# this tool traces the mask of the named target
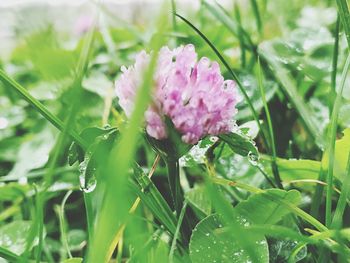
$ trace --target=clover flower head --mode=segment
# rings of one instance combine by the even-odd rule
[[[197,60],[197,54],[193,45],[185,45],[172,50],[167,47],[163,47],[159,52],[157,66],[154,75],[154,85],[152,101],[145,113],[146,128],[147,134],[158,140],[166,139],[168,135],[165,118],[169,118],[185,143],[194,144],[207,135],[218,135],[223,133],[227,133],[233,130],[235,125],[234,117],[237,111],[236,106],[238,96],[236,90],[236,83],[231,80],[224,80],[217,62],[212,62],[206,57]],[[150,57],[144,50],[136,56],[136,60],[134,65],[127,68],[123,66],[121,69],[122,73],[116,83],[116,93],[119,103],[128,118],[130,116],[134,107],[134,102],[138,87],[142,84],[142,77],[150,61]]]

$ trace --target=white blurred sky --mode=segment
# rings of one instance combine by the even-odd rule
[[[0,0],[0,7],[12,7],[18,5],[22,5],[35,4],[40,3],[54,5],[80,5],[88,2],[97,1],[95,0]],[[143,3],[160,3],[164,1],[169,1],[167,0],[102,0],[99,2],[106,3],[131,4],[138,3],[142,4]],[[198,6],[200,2],[200,0],[176,0],[176,3],[183,4],[185,4],[189,6]],[[226,5],[230,3],[234,2],[234,0],[217,0],[217,2],[223,5]],[[214,2],[214,0],[209,0],[209,2]]]

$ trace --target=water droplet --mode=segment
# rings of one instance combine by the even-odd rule
[[[79,178],[81,190],[82,190],[86,193],[89,193],[95,190],[97,184],[97,180],[96,180],[95,176],[91,177],[86,181],[86,179],[84,175],[80,175]]]
[[[248,159],[250,163],[254,166],[256,166],[258,164],[259,156],[256,154],[250,151],[249,150],[247,157],[248,155]]]
[[[208,237],[209,235],[210,237],[210,233],[209,233],[204,234]]]
[[[96,169],[95,167],[93,168],[89,171],[87,171],[88,167],[88,162],[89,164],[90,158],[88,157],[86,157],[84,161],[81,164],[80,162],[79,169],[80,173],[79,177],[80,187],[85,193],[89,193],[95,190],[97,182],[95,175]]]

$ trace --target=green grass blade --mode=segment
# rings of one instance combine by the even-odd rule
[[[10,262],[15,262],[13,263],[20,262],[21,262],[21,257],[20,257],[14,253],[7,249],[0,246],[0,258],[2,258],[9,261]]]
[[[342,187],[339,199],[335,210],[331,227],[334,228],[338,229],[340,228],[342,224],[342,220],[347,203],[347,199],[348,195],[350,192],[350,151],[348,155],[347,170],[344,181],[342,183]]]
[[[322,148],[324,148],[326,144],[325,138],[322,135],[318,126],[319,126],[316,122],[312,117],[311,110],[307,106],[298,92],[297,88],[290,75],[280,62],[276,60],[276,55],[270,47],[266,45],[259,45],[259,53],[262,57],[270,66],[276,78],[280,83],[284,91],[299,113],[299,117],[300,116],[310,134],[315,138],[316,144]]]
[[[336,0],[338,8],[339,15],[343,26],[348,44],[348,45],[350,49],[350,15],[349,8],[347,2],[347,0]]]
[[[332,69],[331,81],[332,95],[336,93],[336,82],[337,70],[339,51],[339,38],[340,20],[339,15],[338,15],[336,23],[335,34],[335,38],[333,50]],[[332,100],[331,101],[332,103]]]
[[[135,164],[134,167],[134,175],[136,180],[139,185],[138,187],[134,188],[134,190],[140,198],[143,203],[147,206],[154,215],[165,227],[173,236],[176,230],[176,218],[168,204],[163,197],[151,180],[147,175],[143,173],[142,168]]]
[[[113,148],[108,159],[107,167],[107,171],[105,175],[105,192],[101,209],[95,225],[93,239],[89,246],[87,260],[88,263],[103,262],[106,260],[110,243],[111,244],[120,224],[125,220],[128,213],[128,209],[124,200],[127,189],[128,175],[129,169],[132,164],[132,159],[135,153],[138,139],[140,138],[139,129],[142,125],[145,111],[151,98],[151,89],[153,86],[153,74],[156,66],[158,51],[162,45],[163,41],[161,37],[167,24],[166,18],[163,14],[158,22],[158,28],[156,37],[151,46],[153,52],[151,56],[149,65],[143,76],[143,81],[138,90],[135,101],[135,107],[128,124],[121,133],[120,138],[117,143]]]
[[[283,189],[282,183],[280,177],[276,160],[277,156],[276,151],[275,139],[272,122],[271,120],[270,111],[266,100],[265,91],[263,86],[260,59],[258,59],[258,84],[265,111],[268,126],[270,143],[269,145],[269,149],[272,154],[272,169],[274,177],[276,183],[279,188]]]
[[[207,1],[203,1],[203,5],[211,12],[213,16],[221,22],[233,35],[241,41],[244,47],[252,51],[252,53],[255,53],[255,46],[248,32],[246,32],[240,23],[238,23],[232,19],[224,8],[216,2],[216,5],[212,5]]]
[[[169,0],[171,1],[172,17],[172,22],[173,30],[175,31],[177,28],[177,23],[175,14],[176,12],[176,0]]]
[[[337,94],[333,108],[332,113],[330,124],[329,135],[329,141],[328,145],[329,157],[327,177],[326,181],[327,185],[326,190],[326,225],[328,228],[331,224],[332,201],[333,183],[334,158],[335,151],[336,131],[337,133],[338,120],[339,112],[341,104],[343,92],[346,80],[350,66],[350,54],[347,58],[342,74],[339,91]]]
[[[67,227],[64,209],[65,209],[65,205],[69,197],[72,193],[74,191],[70,190],[65,195],[62,201],[60,206],[57,205],[55,210],[58,216],[59,222],[60,231],[61,237],[61,241],[65,250],[66,250],[65,253],[69,256],[67,257],[72,258],[72,255],[69,247],[67,233]]]
[[[33,107],[46,119],[58,129],[62,131],[64,130],[64,123],[57,117],[48,110],[42,103],[37,100],[23,87],[17,82],[13,79],[8,76],[4,71],[0,69],[0,79],[6,87],[13,88]],[[85,148],[86,144],[85,142],[76,132],[72,130],[68,130],[69,135],[71,136],[73,140],[77,142],[78,144],[84,148]]]
[[[261,34],[262,30],[262,22],[260,13],[258,4],[256,0],[250,0],[252,7],[253,13],[256,21],[256,25],[259,33]]]
[[[171,245],[169,255],[169,262],[172,263],[174,262],[174,254],[176,246],[176,242],[177,242],[180,231],[181,225],[183,221],[187,206],[187,202],[186,200],[183,204],[183,206],[180,213],[176,229]]]
[[[246,66],[246,49],[244,45],[243,32],[244,32],[240,26],[238,34],[239,38],[239,42],[241,53],[241,64],[243,68]],[[239,7],[237,3],[235,3],[234,6],[234,11],[235,17],[239,25],[240,23],[241,25],[241,16]]]

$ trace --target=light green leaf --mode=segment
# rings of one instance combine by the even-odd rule
[[[299,192],[295,190],[286,191],[277,189],[269,189],[264,192],[255,194],[253,195],[245,201],[241,202],[235,207],[241,215],[249,219],[252,223],[259,224],[274,224],[280,221],[284,216],[290,212],[285,206],[275,200],[283,200],[287,202],[295,205],[299,204],[301,200],[301,196]]]
[[[253,141],[248,137],[242,133],[240,133],[232,132],[232,133],[220,135],[220,139],[227,143],[231,150],[236,153],[243,156],[254,157],[257,161],[259,157],[259,153]]]
[[[194,230],[193,230],[190,242],[190,257],[193,263],[212,262],[230,263],[234,262],[239,263],[244,263],[251,262],[247,253],[239,247],[239,242],[237,242],[238,236],[232,236],[231,232],[226,230],[218,215],[210,215],[198,223]],[[269,262],[268,248],[266,240],[263,236],[254,234],[255,243],[250,245],[260,259],[260,263]],[[240,221],[242,225],[247,225],[247,220],[242,217]],[[248,234],[253,235],[253,232]]]
[[[206,192],[204,187],[199,187],[199,186],[192,189],[185,194],[185,198],[188,200],[190,205],[194,208],[196,212],[205,216],[209,215],[211,211],[212,207],[210,199]]]
[[[63,263],[82,263],[83,262],[83,258],[69,258],[71,259],[67,259],[62,262]]]
[[[22,254],[25,250],[27,243],[27,236],[30,230],[31,226],[31,222],[29,221],[14,221],[10,223],[5,225],[0,228],[0,246],[7,249],[12,252],[18,255]],[[37,237],[34,241],[33,245],[37,244],[38,243],[38,239]]]
[[[278,158],[277,163],[280,175],[283,182],[288,183],[291,181],[295,180],[308,179],[317,180],[318,178],[321,166],[321,162],[312,160],[304,159],[291,159],[287,160],[287,159]],[[265,168],[268,173],[272,173],[271,169],[270,162],[263,162]]]
[[[344,177],[346,173],[347,160],[348,154],[350,151],[350,128],[347,128],[347,129],[343,131],[344,136],[340,139],[335,142],[334,161],[334,176],[341,180],[343,180]],[[325,152],[322,160],[323,168],[327,170],[329,161],[329,156],[328,152]]]

